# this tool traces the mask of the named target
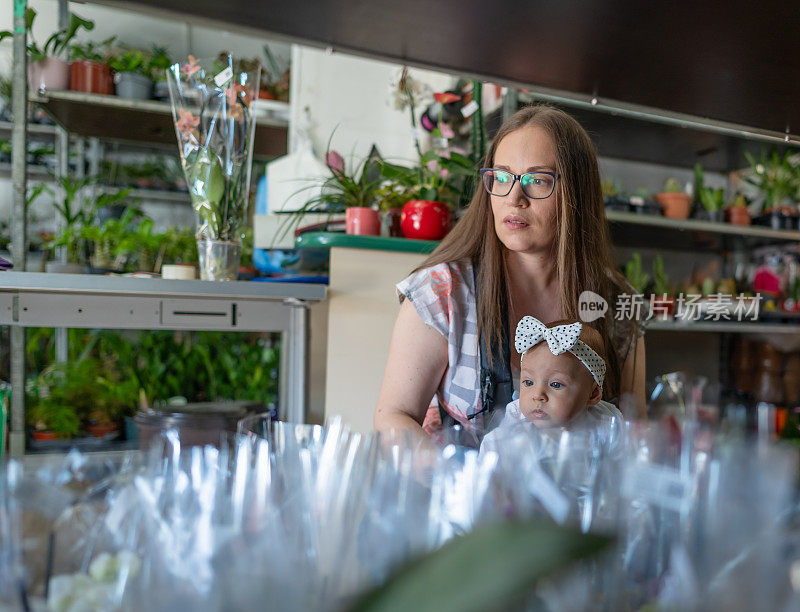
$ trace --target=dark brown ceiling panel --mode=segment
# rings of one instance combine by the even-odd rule
[[[800,133],[800,3],[770,0],[757,3],[734,0],[727,2],[612,0],[543,0],[524,2],[493,0],[445,0],[424,2],[420,0],[298,0],[291,2],[240,0],[134,0],[122,3],[104,1],[127,9],[174,13],[180,17],[220,23],[220,27],[247,29],[388,59],[481,76],[500,82],[532,85],[630,103],[779,132]]]

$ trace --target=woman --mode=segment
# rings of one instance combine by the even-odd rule
[[[578,318],[578,301],[582,291],[594,291],[610,305],[604,316],[590,323],[602,335],[609,366],[603,398],[633,396],[639,417],[644,415],[644,341],[638,320],[615,320],[617,295],[633,292],[613,264],[609,229],[605,217],[596,152],[588,135],[572,117],[550,106],[538,105],[519,110],[501,126],[487,153],[483,179],[462,219],[425,262],[397,287],[402,304],[395,326],[374,420],[376,430],[403,428],[431,431],[441,426],[439,412],[462,423],[477,423],[473,416],[485,411],[486,396],[482,392],[483,363],[506,358],[512,374],[520,371],[517,351],[502,351],[503,338],[513,337],[515,325],[526,314],[545,322]]]

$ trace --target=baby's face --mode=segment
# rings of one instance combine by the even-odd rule
[[[552,354],[546,342],[542,342],[528,351],[523,357],[521,365],[520,394],[520,409],[524,416],[538,427],[549,427],[566,425],[576,416],[601,399],[601,392],[587,368],[575,356],[568,352],[556,356]]]

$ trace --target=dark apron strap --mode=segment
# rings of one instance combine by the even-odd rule
[[[493,342],[491,353],[487,348],[486,337],[480,339],[479,353],[480,369],[479,374],[481,409],[468,417],[470,420],[482,414],[486,417],[497,409],[503,409],[512,399],[514,389],[510,368],[510,350],[508,308],[506,299],[504,294],[501,307],[502,321],[501,346],[498,346],[497,341]],[[443,427],[448,427],[457,424],[456,420],[439,405],[439,409]],[[478,297],[478,266],[473,263],[473,274],[476,304]],[[489,364],[489,354],[494,355],[493,364]]]

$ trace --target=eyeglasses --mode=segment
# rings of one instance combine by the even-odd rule
[[[483,185],[489,194],[501,197],[507,196],[511,191],[516,181],[519,180],[524,194],[531,199],[546,199],[553,193],[555,184],[560,175],[552,172],[542,171],[525,173],[520,175],[508,171],[490,168],[482,168],[479,172],[482,177]]]

